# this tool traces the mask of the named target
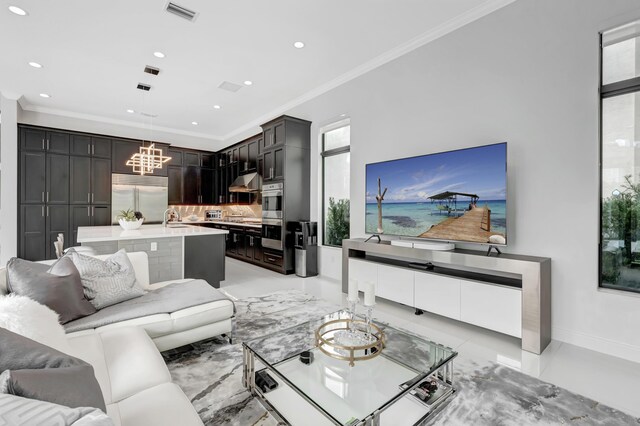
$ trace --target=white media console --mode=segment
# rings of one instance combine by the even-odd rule
[[[483,252],[468,250],[436,251],[392,245],[387,241],[376,241],[366,242],[362,239],[343,240],[343,270],[342,282],[343,292],[347,292],[350,277],[355,279],[362,291],[364,282],[375,282],[377,296],[412,307],[493,330],[522,339],[522,349],[537,354],[542,353],[551,340],[551,258],[505,254],[488,256]],[[435,266],[432,270],[417,269],[410,266],[410,262],[431,263]]]

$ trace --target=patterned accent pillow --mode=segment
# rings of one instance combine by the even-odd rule
[[[140,296],[146,292],[137,282],[134,269],[124,249],[122,249],[106,259],[102,260],[70,250],[68,254],[79,271],[85,295],[90,302],[98,309]]]
[[[90,407],[70,408],[65,406],[43,401],[26,398],[8,394],[0,394],[0,425],[23,426],[43,425],[56,426],[113,426],[113,422],[103,411]]]

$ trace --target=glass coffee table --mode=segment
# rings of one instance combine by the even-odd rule
[[[346,310],[338,312],[259,338],[243,343],[243,384],[282,425],[367,425],[419,425],[445,406],[455,394],[453,383],[453,359],[458,355],[452,349],[382,324],[375,323],[384,333],[384,348],[379,355],[371,359],[356,362],[350,367],[349,362],[328,356],[316,347],[316,331],[321,325],[331,321],[348,318]]]

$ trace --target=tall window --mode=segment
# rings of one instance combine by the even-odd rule
[[[350,221],[349,217],[350,207],[350,124],[342,123],[322,134],[323,188],[323,244],[330,246],[342,246],[342,240],[349,238]]]
[[[602,287],[631,291],[640,292],[640,248],[638,241],[640,234],[640,21],[601,33],[601,194],[600,227],[601,231],[600,252],[600,283]]]

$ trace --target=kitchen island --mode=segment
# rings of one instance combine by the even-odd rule
[[[79,227],[77,241],[83,246],[89,246],[94,249],[97,254],[110,254],[124,248],[127,252],[142,251],[147,252],[149,259],[149,275],[150,283],[187,278],[199,278],[205,280],[214,287],[219,288],[220,284],[225,278],[225,238],[229,231],[218,229],[180,224],[173,224],[166,227],[159,225],[144,225],[136,230],[124,230],[119,226],[107,226]]]

